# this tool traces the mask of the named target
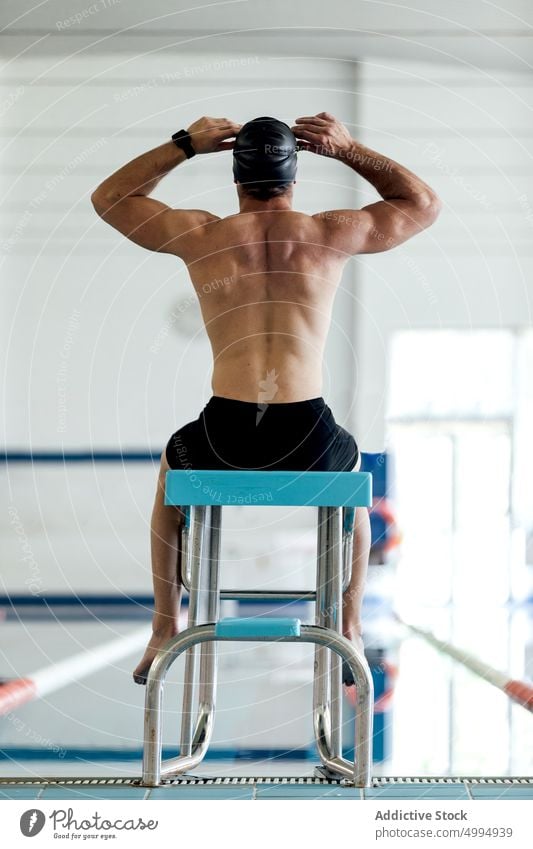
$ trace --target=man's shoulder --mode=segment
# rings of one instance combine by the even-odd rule
[[[173,221],[178,224],[184,222],[190,223],[193,226],[200,226],[221,221],[222,219],[218,216],[206,210],[200,209],[177,209],[170,209],[169,213]]]

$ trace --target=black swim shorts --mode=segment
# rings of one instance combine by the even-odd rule
[[[358,462],[359,450],[352,435],[336,423],[331,410],[321,397],[297,402],[264,404],[212,396],[197,419],[183,426],[171,436],[166,448],[166,458],[171,469],[282,470],[327,471],[351,471]]]

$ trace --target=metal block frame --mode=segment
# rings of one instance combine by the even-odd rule
[[[209,494],[186,507],[177,500],[185,494],[175,491],[171,503],[181,506],[186,518],[182,531],[182,580],[189,593],[188,627],[159,650],[151,666],[146,683],[142,785],[157,786],[163,777],[182,774],[196,767],[206,754],[212,734],[214,720],[217,666],[217,642],[236,639],[215,634],[221,598],[299,599],[315,601],[315,625],[301,625],[300,636],[275,637],[279,642],[306,642],[316,644],[313,695],[313,725],[318,752],[326,775],[350,780],[358,787],[370,787],[373,713],[373,682],[366,659],[342,633],[342,595],[351,578],[355,506],[369,506],[371,499],[367,473],[338,472],[335,478],[365,478],[363,490],[342,497],[351,504],[318,507],[316,591],[265,591],[219,590],[222,500],[217,489],[217,503],[211,503]],[[169,668],[184,651],[186,655],[179,756],[162,761],[162,714],[164,683]],[[356,688],[354,762],[342,757],[342,659],[350,666]],[[331,473],[299,473],[277,473],[277,475],[311,475],[314,489],[324,477],[331,488]],[[231,477],[244,473],[218,472],[216,479],[231,482]],[[243,641],[265,641],[273,638],[254,635],[237,638]],[[286,492],[269,504],[288,503]],[[275,473],[256,473],[270,483]],[[300,491],[294,494],[294,504],[303,499]],[[166,474],[174,476],[186,473],[172,471]],[[196,689],[198,693],[196,712],[194,708]],[[195,475],[215,475],[201,471]],[[329,495],[327,501],[339,500]],[[198,676],[198,646],[200,651]],[[315,502],[319,495],[311,495]]]

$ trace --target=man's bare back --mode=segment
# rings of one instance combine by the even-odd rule
[[[407,169],[354,141],[344,126],[328,113],[297,119],[293,129],[301,149],[340,160],[370,181],[384,198],[361,209],[328,210],[311,216],[292,209],[292,185],[284,195],[264,201],[248,196],[237,183],[240,211],[223,219],[205,210],[175,210],[148,196],[162,177],[187,158],[171,141],[132,161],[106,180],[92,195],[93,205],[101,217],[133,241],[150,250],[175,254],[185,261],[199,301],[213,353],[212,391],[215,395],[255,403],[267,392],[269,403],[285,403],[316,397],[322,392],[322,361],[335,295],[346,261],[355,254],[389,250],[429,226],[439,213],[439,200],[429,186]],[[225,119],[201,118],[187,130],[198,154],[230,150],[241,126]]]
[[[322,391],[322,360],[335,294],[347,256],[335,252],[324,243],[323,223],[313,217],[291,210],[241,213],[222,219],[215,218],[199,228],[184,258],[197,294],[213,354],[212,390],[214,395],[246,401],[259,401],[268,396],[269,403],[292,402],[320,396]]]

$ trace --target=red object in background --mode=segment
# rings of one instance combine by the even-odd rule
[[[379,663],[388,677],[389,685],[382,695],[377,698],[374,703],[374,712],[379,713],[384,712],[390,708],[392,701],[394,691],[394,687],[398,672],[398,668],[388,661],[384,660]],[[344,687],[346,697],[351,706],[355,708],[356,698],[356,689],[355,685],[351,685]]]
[[[36,694],[36,688],[34,682],[29,678],[20,678],[0,684],[0,715],[4,715],[23,704],[33,699]]]
[[[386,531],[385,541],[380,546],[386,553],[400,545],[402,539],[402,535],[398,527],[395,514],[391,504],[385,497],[375,497],[369,512],[381,518],[385,525]]]

